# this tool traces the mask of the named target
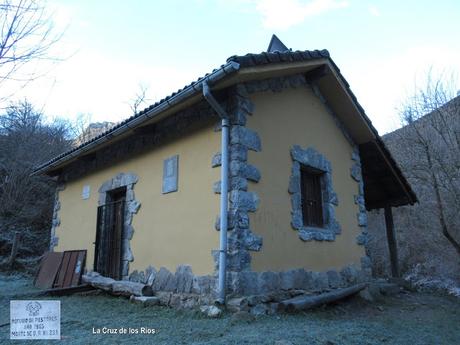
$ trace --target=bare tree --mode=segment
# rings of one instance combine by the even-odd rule
[[[31,246],[41,243],[45,249],[48,236],[48,229],[52,214],[54,195],[54,182],[51,178],[44,176],[31,176],[34,166],[43,162],[70,148],[71,142],[69,133],[70,123],[64,120],[55,120],[51,123],[47,123],[41,113],[36,111],[27,100],[11,105],[4,114],[0,116],[0,243],[8,240],[9,235],[18,230],[25,235],[24,240],[32,237]]]
[[[16,81],[25,84],[38,76],[36,69],[25,71],[24,67],[32,62],[50,58],[48,55],[50,49],[60,38],[62,34],[55,34],[53,22],[46,12],[42,2],[37,0],[1,0],[0,5],[0,83],[7,81]]]
[[[425,88],[417,90],[403,105],[400,112],[401,118],[405,127],[397,131],[399,143],[399,150],[405,154],[399,155],[399,160],[410,180],[417,186],[420,202],[424,204],[423,208],[426,216],[432,215],[436,220],[443,235],[457,252],[460,256],[460,97],[456,97],[456,90],[454,80],[433,79],[429,72]]]
[[[150,100],[147,96],[148,88],[147,86],[139,82],[138,86],[138,90],[136,93],[134,98],[129,101],[129,105],[133,114],[134,115],[138,113],[142,105],[146,106],[148,101]]]

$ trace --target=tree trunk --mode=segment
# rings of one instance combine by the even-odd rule
[[[138,296],[153,296],[153,292],[152,287],[147,285],[140,283],[128,281],[115,281],[112,285],[112,293],[116,295],[129,296],[133,295]]]
[[[129,296],[133,295],[138,296],[153,296],[153,291],[151,286],[140,283],[128,281],[118,281],[111,278],[101,276],[97,273],[93,272],[82,277],[82,281],[95,287],[103,290],[115,295]]]
[[[21,233],[19,232],[15,232],[13,242],[10,256],[8,260],[7,264],[9,267],[13,267],[17,254],[19,246],[21,235]]]
[[[456,250],[460,256],[460,245],[451,235],[448,230],[448,226],[445,219],[444,208],[439,187],[436,176],[433,170],[432,158],[428,148],[426,146],[425,151],[426,155],[434,190],[435,190],[436,201],[436,205],[438,212],[438,216],[440,223],[443,235],[451,244]]]
[[[291,299],[280,302],[278,309],[281,311],[291,312],[309,309],[319,306],[323,304],[332,303],[340,300],[355,294],[367,287],[367,283],[362,283],[346,288],[344,288],[314,296],[301,296],[295,297]]]

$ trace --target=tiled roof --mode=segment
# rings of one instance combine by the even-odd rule
[[[242,67],[248,67],[262,65],[271,63],[294,62],[310,60],[315,59],[326,58],[330,58],[330,53],[326,50],[315,50],[311,51],[302,51],[268,52],[264,52],[257,54],[247,54],[243,56],[233,56],[227,59],[227,62],[237,62]]]
[[[109,130],[104,132],[88,141],[61,154],[34,168],[34,174],[44,169],[48,166],[60,160],[64,160],[65,157],[70,155],[87,147],[104,137],[109,136],[123,126],[127,126],[142,115],[148,112],[153,111],[157,108],[169,102],[169,100],[181,94],[187,89],[192,88],[197,92],[201,91],[199,84],[210,75],[221,70],[225,70],[226,66],[232,63],[236,63],[243,67],[247,67],[272,63],[303,61],[324,58],[329,58],[329,52],[326,50],[315,50],[311,51],[297,51],[275,52],[271,53],[263,52],[259,54],[248,54],[241,56],[232,56],[227,59],[227,64],[223,65],[219,68],[201,77],[166,97],[160,100],[134,115],[124,120],[113,127]]]

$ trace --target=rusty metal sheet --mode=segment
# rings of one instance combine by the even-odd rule
[[[84,268],[86,257],[86,250],[71,250],[69,251],[64,251],[61,266],[54,287],[57,288],[64,288],[73,286],[77,286],[80,282],[81,276]]]
[[[34,282],[34,286],[44,289],[48,289],[52,287],[55,281],[58,272],[61,265],[63,254],[62,252],[46,252],[41,262],[39,270],[37,274]]]

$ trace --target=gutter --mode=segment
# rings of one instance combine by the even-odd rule
[[[226,294],[226,264],[227,242],[228,214],[228,183],[229,159],[228,155],[229,151],[229,117],[226,111],[221,106],[213,96],[209,87],[206,81],[202,81],[203,95],[209,104],[221,118],[222,122],[221,149],[221,181],[220,214],[220,239],[219,258],[218,281],[218,295],[217,302],[222,305],[225,304]]]
[[[201,93],[204,83],[213,85],[220,81],[227,76],[236,72],[240,69],[240,64],[234,61],[230,61],[216,70],[186,87],[171,96],[164,99],[151,109],[142,111],[138,114],[124,121],[124,122],[103,134],[98,138],[83,144],[35,168],[31,175],[35,175],[46,172],[52,168],[56,167],[67,161],[84,153],[115,137],[119,136],[132,129],[138,126],[142,123],[160,114],[174,106],[182,102],[186,99],[195,95]]]

